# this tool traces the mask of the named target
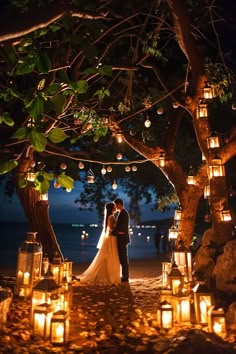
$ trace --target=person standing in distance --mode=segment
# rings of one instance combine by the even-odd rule
[[[124,207],[124,203],[122,199],[118,198],[114,201],[116,208],[116,210],[120,212],[118,216],[116,225],[112,232],[117,238],[117,242],[118,252],[121,268],[121,282],[129,282],[129,269],[128,254],[128,250],[127,246],[130,242],[129,229],[129,215],[127,211]]]

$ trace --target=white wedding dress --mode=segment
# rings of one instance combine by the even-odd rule
[[[94,284],[106,285],[113,284],[118,284],[121,282],[120,277],[120,265],[117,247],[117,238],[111,234],[111,230],[113,230],[115,226],[116,220],[114,216],[110,215],[108,219],[108,223],[106,232],[103,232],[99,240],[97,247],[99,249],[95,257],[92,262],[86,270],[80,275],[78,277],[81,283]]]

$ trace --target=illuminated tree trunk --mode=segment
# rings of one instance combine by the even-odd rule
[[[32,231],[37,232],[37,239],[42,243],[44,255],[48,256],[50,261],[52,261],[54,256],[60,256],[63,260],[63,256],[59,247],[56,236],[50,221],[49,214],[49,205],[48,201],[40,200],[40,195],[34,187],[28,185],[24,188],[19,188],[19,180],[25,177],[27,172],[29,168],[29,158],[24,160],[20,160],[17,168],[15,172],[15,179],[16,191],[27,218]]]

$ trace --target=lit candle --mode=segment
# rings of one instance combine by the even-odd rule
[[[29,272],[25,272],[24,275],[23,280],[23,284],[28,285],[29,284],[29,280],[30,274]]]
[[[182,320],[183,322],[187,322],[190,321],[190,306],[189,301],[185,300],[182,300],[181,303],[181,308]]]
[[[200,313],[201,323],[206,323],[207,321],[207,305],[206,301],[202,300],[201,299],[200,306]]]
[[[173,280],[172,283],[172,288],[173,294],[174,294],[178,293],[180,284],[182,282],[179,280]]]
[[[61,324],[57,324],[56,331],[55,329],[55,334],[57,341],[62,342],[63,342],[64,328],[65,327]]]
[[[222,329],[222,324],[218,321],[214,323],[213,330],[215,333],[219,335],[220,333],[221,335]]]
[[[22,271],[18,271],[18,280],[21,281],[22,281],[23,277],[23,272]]]
[[[164,328],[171,328],[172,326],[172,319],[171,312],[167,311],[163,311],[162,316],[163,329]]]

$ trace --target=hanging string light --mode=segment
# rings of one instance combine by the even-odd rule
[[[148,128],[151,126],[151,120],[150,122],[148,115],[144,123],[145,127]]]
[[[84,164],[81,160],[78,165],[79,169],[84,169]]]
[[[103,166],[101,170],[101,172],[104,176],[105,175],[107,171],[104,165]]]
[[[137,166],[135,165],[132,166],[132,171],[135,172],[137,171]]]
[[[109,173],[112,172],[112,167],[109,165],[107,168],[107,172]]]
[[[60,167],[62,170],[66,170],[67,168],[67,167],[66,163],[62,163],[61,162]]]
[[[116,180],[114,180],[112,185],[112,189],[115,190],[117,189],[117,185]]]
[[[125,170],[126,172],[130,172],[131,170],[130,166],[128,164],[126,167],[125,165]]]
[[[177,109],[179,107],[179,103],[177,102],[173,102],[172,106],[173,104],[173,108]]]
[[[70,193],[72,190],[72,188],[66,188],[66,192]]]
[[[87,182],[90,183],[94,183],[94,181],[95,177],[93,172],[90,168],[87,175]]]
[[[123,156],[121,155],[123,154],[119,153],[116,155],[117,160],[121,160]]]
[[[54,182],[54,188],[58,188],[57,189],[61,187],[60,183],[56,180]]]

